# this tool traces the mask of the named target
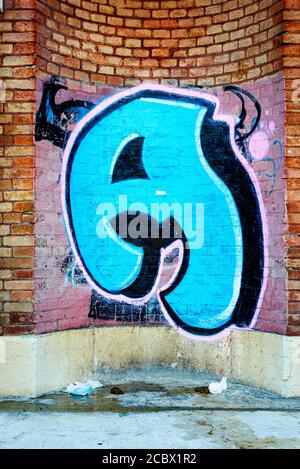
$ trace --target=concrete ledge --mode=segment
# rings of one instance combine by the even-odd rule
[[[0,397],[14,396],[35,397],[45,393],[61,389],[73,380],[85,380],[93,377],[99,377],[104,372],[139,366],[143,367],[156,364],[209,372],[234,378],[274,392],[286,397],[300,396],[300,337],[287,337],[261,332],[236,330],[229,336],[220,341],[212,342],[193,341],[178,334],[170,327],[131,327],[103,327],[64,331],[41,335],[0,337]]]

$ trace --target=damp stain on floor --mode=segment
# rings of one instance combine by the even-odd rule
[[[41,396],[35,399],[16,399],[12,398],[0,400],[0,448],[100,448],[199,448],[233,448],[240,449],[263,448],[300,448],[300,398],[283,398],[266,391],[229,380],[227,390],[219,395],[204,394],[195,391],[196,387],[207,386],[215,376],[197,373],[191,374],[184,373],[179,370],[169,372],[160,368],[154,370],[104,374],[96,377],[104,385],[86,397],[72,396],[62,391]]]

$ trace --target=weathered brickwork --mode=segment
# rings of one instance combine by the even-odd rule
[[[287,172],[287,206],[288,230],[286,236],[286,240],[288,248],[288,257],[287,261],[288,273],[288,292],[289,300],[287,333],[290,335],[299,335],[300,325],[300,244],[299,240],[300,230],[300,142],[300,0],[285,0],[284,5],[285,9],[283,15],[285,33],[283,36],[283,61],[285,81],[285,93],[286,115],[285,127],[286,137],[286,147],[285,151]]]
[[[1,237],[0,256],[1,260],[0,283],[0,334],[23,334],[32,332],[34,328],[33,303],[34,232],[34,171],[35,147],[33,137],[33,129],[35,106],[35,1],[11,1],[4,2],[5,13],[0,15],[0,32],[1,36],[0,51],[0,78],[5,86],[5,96],[2,96],[0,120],[1,129],[0,144],[0,178],[1,197],[0,208],[1,224],[0,233]]]
[[[194,0],[160,1],[112,0],[102,1],[64,0],[37,1],[38,33],[40,40],[37,46],[37,66],[44,71],[73,79],[85,83],[99,83],[114,86],[128,86],[135,85],[146,79],[151,81],[183,86],[194,86],[198,85],[211,86],[256,79],[279,71],[282,65],[280,46],[282,35],[282,1],[266,0],[259,2],[251,0]]]
[[[0,174],[1,257],[0,286],[0,334],[19,334],[103,324],[116,324],[110,318],[93,320],[88,318],[91,292],[85,284],[74,287],[61,268],[68,250],[60,206],[59,180],[61,163],[61,151],[49,142],[34,143],[33,123],[41,97],[42,83],[51,76],[57,75],[67,80],[68,88],[63,99],[88,99],[95,102],[121,88],[139,84],[144,81],[176,86],[213,88],[220,97],[225,113],[238,114],[238,106],[234,100],[229,102],[221,88],[228,84],[238,84],[255,95],[262,105],[265,131],[271,120],[276,123],[276,131],[267,131],[268,153],[278,164],[276,182],[270,194],[269,168],[253,162],[261,184],[270,224],[270,277],[257,328],[297,336],[300,332],[300,248],[299,241],[300,226],[299,165],[300,139],[300,0],[228,0],[187,0],[165,1],[111,0],[4,0],[4,13],[0,15],[0,78],[6,84],[5,102],[0,102]],[[149,322],[146,311],[132,312],[132,322]],[[275,139],[283,144],[286,168],[279,168],[279,154]],[[161,322],[162,318],[156,314],[149,321]],[[32,194],[36,183],[36,195]]]

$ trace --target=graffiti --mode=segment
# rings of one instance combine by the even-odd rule
[[[283,145],[281,141],[276,138],[273,142],[274,148],[276,148],[278,153],[279,153],[278,162],[271,156],[260,156],[268,152],[269,148],[268,138],[268,134],[266,132],[259,130],[253,139],[250,143],[250,147],[252,156],[252,164],[257,163],[262,163],[266,162],[270,167],[270,169],[258,169],[257,174],[267,177],[271,182],[270,188],[267,192],[268,195],[272,194],[275,186],[277,176],[279,172],[283,165]]]
[[[235,135],[235,141],[240,150],[243,154],[249,163],[251,161],[251,157],[249,151],[248,141],[250,137],[254,132],[258,126],[260,121],[261,115],[261,107],[257,99],[250,93],[237,86],[229,85],[224,87],[224,91],[228,91],[233,93],[234,95],[238,97],[241,103],[241,110],[237,122],[234,127]],[[248,130],[245,123],[247,115],[247,109],[246,109],[244,96],[248,97],[255,107],[256,111],[256,116],[251,120],[251,124]]]
[[[283,145],[281,141],[274,138],[276,127],[274,121],[269,122],[268,109],[263,116],[262,110],[259,102],[252,94],[237,86],[230,85],[224,87],[224,91],[233,93],[240,100],[241,106],[241,110],[235,125],[235,141],[243,155],[249,163],[257,168],[257,174],[269,179],[271,183],[269,190],[266,192],[268,196],[273,192],[278,174],[283,164]],[[250,118],[248,130],[245,122],[250,110],[246,108],[245,97],[247,97],[254,106],[256,115]],[[273,139],[275,154],[278,153],[278,157],[273,157],[268,154],[270,150],[270,145],[269,141]]]
[[[204,335],[216,334],[234,324],[241,327],[248,327],[254,323],[264,293],[266,266],[266,229],[263,218],[263,209],[255,177],[250,166],[257,162],[254,137],[260,132],[261,107],[252,94],[238,87],[225,87],[241,100],[241,111],[235,124],[223,118],[217,119],[215,109],[218,105],[217,99],[207,94],[163,88],[141,88],[107,100],[85,117],[95,104],[89,101],[75,100],[56,102],[56,96],[60,90],[67,90],[66,84],[59,77],[53,77],[44,85],[42,98],[36,121],[36,140],[46,139],[62,149],[66,147],[63,173],[65,218],[72,249],[65,257],[61,267],[66,276],[66,282],[77,285],[89,282],[92,288],[89,317],[131,321],[162,321],[161,311],[172,324],[189,333]],[[253,103],[256,114],[247,130],[245,96]],[[112,217],[107,217],[100,208],[109,202],[117,208]],[[80,163],[77,169],[73,164],[85,150],[88,165]],[[277,166],[272,165],[272,171],[265,173],[275,184]],[[128,206],[122,207],[116,203],[122,195],[127,197]],[[234,141],[246,160],[236,157]],[[188,130],[195,130],[195,121],[199,135],[194,138]],[[278,146],[282,160],[282,143],[277,140],[274,144]],[[81,121],[80,130],[72,131],[77,121]],[[173,212],[176,202],[183,213]],[[176,127],[179,121],[184,122],[181,132]],[[191,219],[197,220],[195,229],[191,229]],[[81,233],[80,224],[91,230]],[[261,147],[262,160],[269,162]],[[73,212],[78,220],[77,227],[73,223]],[[254,260],[250,253],[250,245],[256,254]],[[97,193],[102,191],[105,196],[97,199]],[[99,173],[99,162],[111,165],[101,167]],[[111,129],[106,125],[110,118],[112,123]],[[139,106],[143,101],[145,106],[142,112]],[[157,236],[148,236],[153,229]],[[183,188],[177,187],[179,178]],[[193,237],[198,238],[198,249]],[[169,277],[164,274],[169,268]],[[227,275],[221,276],[222,269]]]
[[[116,301],[114,304],[114,310],[112,315],[111,306],[111,301],[93,291],[91,298],[91,304],[89,316],[94,319],[99,319],[111,321],[120,321],[136,323],[149,323],[147,324],[156,323],[161,323],[163,320],[161,309],[158,302],[155,298],[151,298],[146,304],[139,305],[135,304],[129,304],[125,302],[120,302]]]
[[[68,248],[68,252],[65,256],[61,264],[61,270],[65,275],[65,284],[66,286],[69,281],[73,286],[75,286],[79,284],[87,283],[87,282],[81,271],[78,266],[74,257],[71,251]]]
[[[268,111],[265,111],[264,121],[259,122],[257,126],[257,131],[252,135],[248,144],[249,154],[249,160],[251,164],[257,166],[257,174],[265,177],[269,179],[271,183],[270,187],[267,193],[269,195],[273,192],[277,177],[283,165],[283,145],[281,141],[275,138],[274,139],[276,128],[274,121],[269,122]],[[275,154],[278,153],[277,157],[270,156],[270,140],[273,140],[273,152],[275,149]]]
[[[95,105],[89,101],[73,100],[67,101],[57,104],[56,101],[56,96],[59,91],[68,89],[64,81],[60,78],[56,76],[45,82],[40,106],[36,116],[35,137],[37,141],[45,139],[48,140],[58,147],[63,148],[66,143],[74,125]]]
[[[251,167],[238,151],[233,138],[239,139],[240,148],[246,144],[241,135],[241,121],[237,128],[230,119],[216,115],[217,99],[207,94],[194,91],[155,86],[142,85],[109,98],[96,106],[82,119],[68,138],[63,159],[62,184],[62,199],[66,229],[77,264],[94,291],[105,298],[136,307],[144,305],[155,295],[165,316],[171,324],[190,334],[207,335],[217,334],[232,325],[247,327],[253,324],[263,296],[267,264],[266,249],[266,231],[263,208],[257,182]],[[176,266],[167,282],[161,285],[162,266],[174,248],[178,253]],[[192,221],[197,222],[201,218],[200,228],[192,229]],[[181,207],[182,219],[175,210]],[[199,240],[193,238],[203,229]]]

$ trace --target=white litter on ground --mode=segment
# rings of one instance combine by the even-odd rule
[[[84,396],[90,394],[96,389],[103,386],[99,381],[94,381],[90,380],[85,382],[80,382],[76,381],[68,385],[65,391],[65,392],[73,395]]]
[[[225,377],[223,377],[220,382],[211,382],[208,387],[210,393],[213,394],[219,394],[226,390],[227,388],[227,378]]]

